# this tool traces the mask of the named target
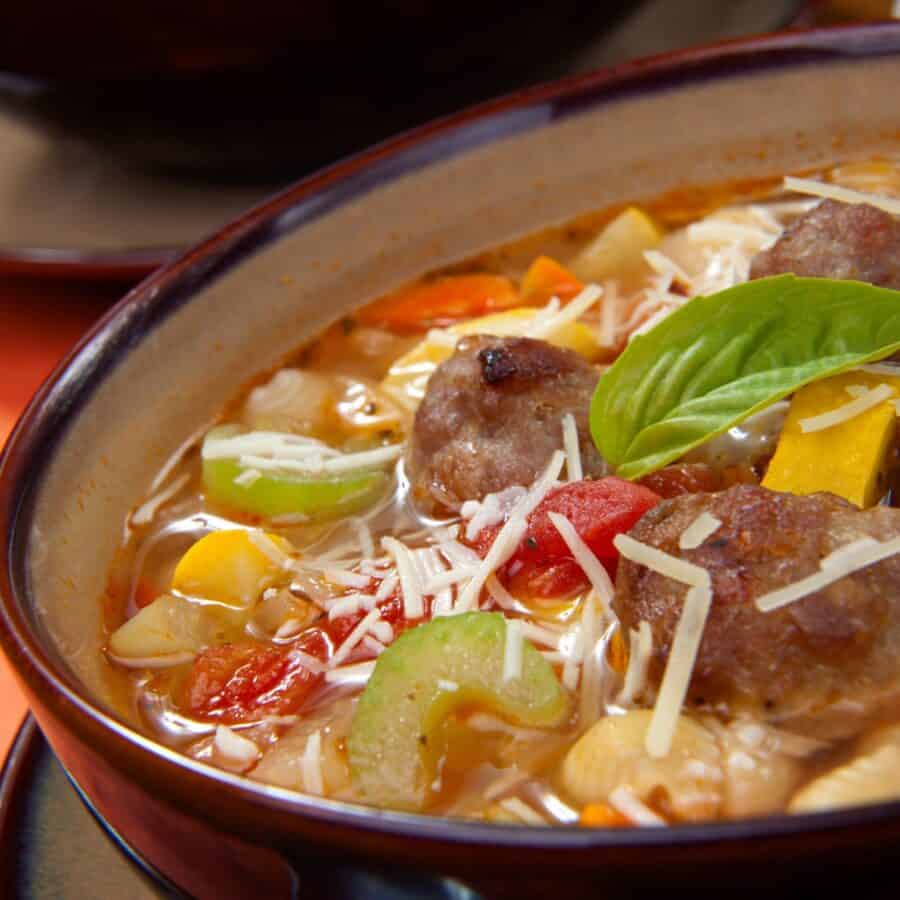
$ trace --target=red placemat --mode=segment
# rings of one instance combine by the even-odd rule
[[[0,443],[4,442],[29,399],[58,362],[84,332],[125,290],[121,285],[72,283],[55,280],[46,282],[30,279],[19,280],[0,275]],[[0,654],[0,761],[4,757],[27,709],[27,705],[7,660]]]

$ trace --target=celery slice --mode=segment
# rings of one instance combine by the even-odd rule
[[[506,619],[499,613],[474,612],[438,619],[405,632],[380,657],[359,702],[348,741],[351,775],[364,800],[374,805],[409,810],[423,809],[427,802],[437,763],[434,745],[444,719],[459,707],[482,707],[517,725],[548,729],[564,722],[570,710],[569,697],[557,679],[552,667],[528,641],[522,640],[520,674],[504,680],[504,658],[507,629]]]

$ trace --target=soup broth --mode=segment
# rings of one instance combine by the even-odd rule
[[[628,455],[647,435],[618,439],[631,408],[657,436],[669,420],[659,413],[703,337],[721,338],[726,310],[775,303],[788,272],[803,291],[827,291],[846,278],[887,305],[900,295],[900,165],[882,158],[803,176],[800,181],[716,186],[609,210],[500,248],[398,290],[341,319],[269,374],[253,373],[214,428],[196,436],[167,464],[129,519],[105,600],[108,660],[129,687],[148,734],[192,757],[266,783],[346,801],[496,822],[631,827],[821,809],[900,796],[900,726],[894,714],[900,659],[892,627],[900,571],[892,544],[900,534],[891,506],[897,459],[893,403],[900,391],[883,328],[837,363],[821,348],[766,370],[771,387],[730,419],[706,407],[709,435],[676,453],[658,436],[644,456]],[[705,298],[723,300],[692,327],[696,348],[679,357],[660,343],[664,371],[611,399],[606,384],[626,384],[630,360]],[[683,390],[700,399],[733,384],[755,349],[738,346],[754,327],[751,315]],[[730,352],[732,375],[715,376]]]

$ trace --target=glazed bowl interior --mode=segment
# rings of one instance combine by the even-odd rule
[[[136,724],[102,657],[100,596],[128,513],[142,498],[165,460],[214,416],[247,378],[266,370],[343,313],[417,275],[589,210],[700,185],[772,176],[844,160],[900,151],[894,94],[900,79],[900,29],[856,31],[866,37],[866,55],[856,56],[859,37],[823,37],[814,53],[799,39],[771,40],[761,52],[711,51],[678,63],[660,63],[547,90],[425,129],[309,180],[256,211],[145,283],[95,330],[24,418],[5,463],[20,477],[6,492],[13,517],[9,539],[12,595],[3,599],[15,623],[14,656],[31,689],[40,693],[42,680],[56,679],[121,722]]]

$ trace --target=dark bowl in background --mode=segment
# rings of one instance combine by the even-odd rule
[[[293,177],[389,135],[495,94],[562,74],[567,56],[614,25],[628,11],[640,5],[640,0],[564,0],[554,3],[515,3],[510,0],[455,0],[451,3],[425,3],[400,0],[377,4],[299,0],[225,0],[219,3],[80,0],[64,4],[49,0],[5,4],[0,16],[0,79],[0,104],[59,132],[99,143],[110,153],[142,166],[221,179],[267,181],[285,175]]]
[[[707,183],[762,176],[900,149],[895,97],[900,70],[900,24],[770,37],[649,60],[528,91],[427,126],[306,179],[232,224],[145,281],[100,322],[37,394],[6,447],[0,470],[0,531],[7,556],[0,575],[0,643],[15,667],[41,728],[81,793],[111,830],[174,883],[195,896],[442,897],[626,897],[665,891],[666,896],[807,896],[840,886],[858,897],[897,897],[900,803],[821,814],[657,829],[604,830],[499,826],[377,811],[262,786],[183,757],[150,740],[137,729],[133,711],[110,691],[101,649],[99,598],[123,521],[164,459],[242,383],[348,309],[419,273],[592,208]]]

